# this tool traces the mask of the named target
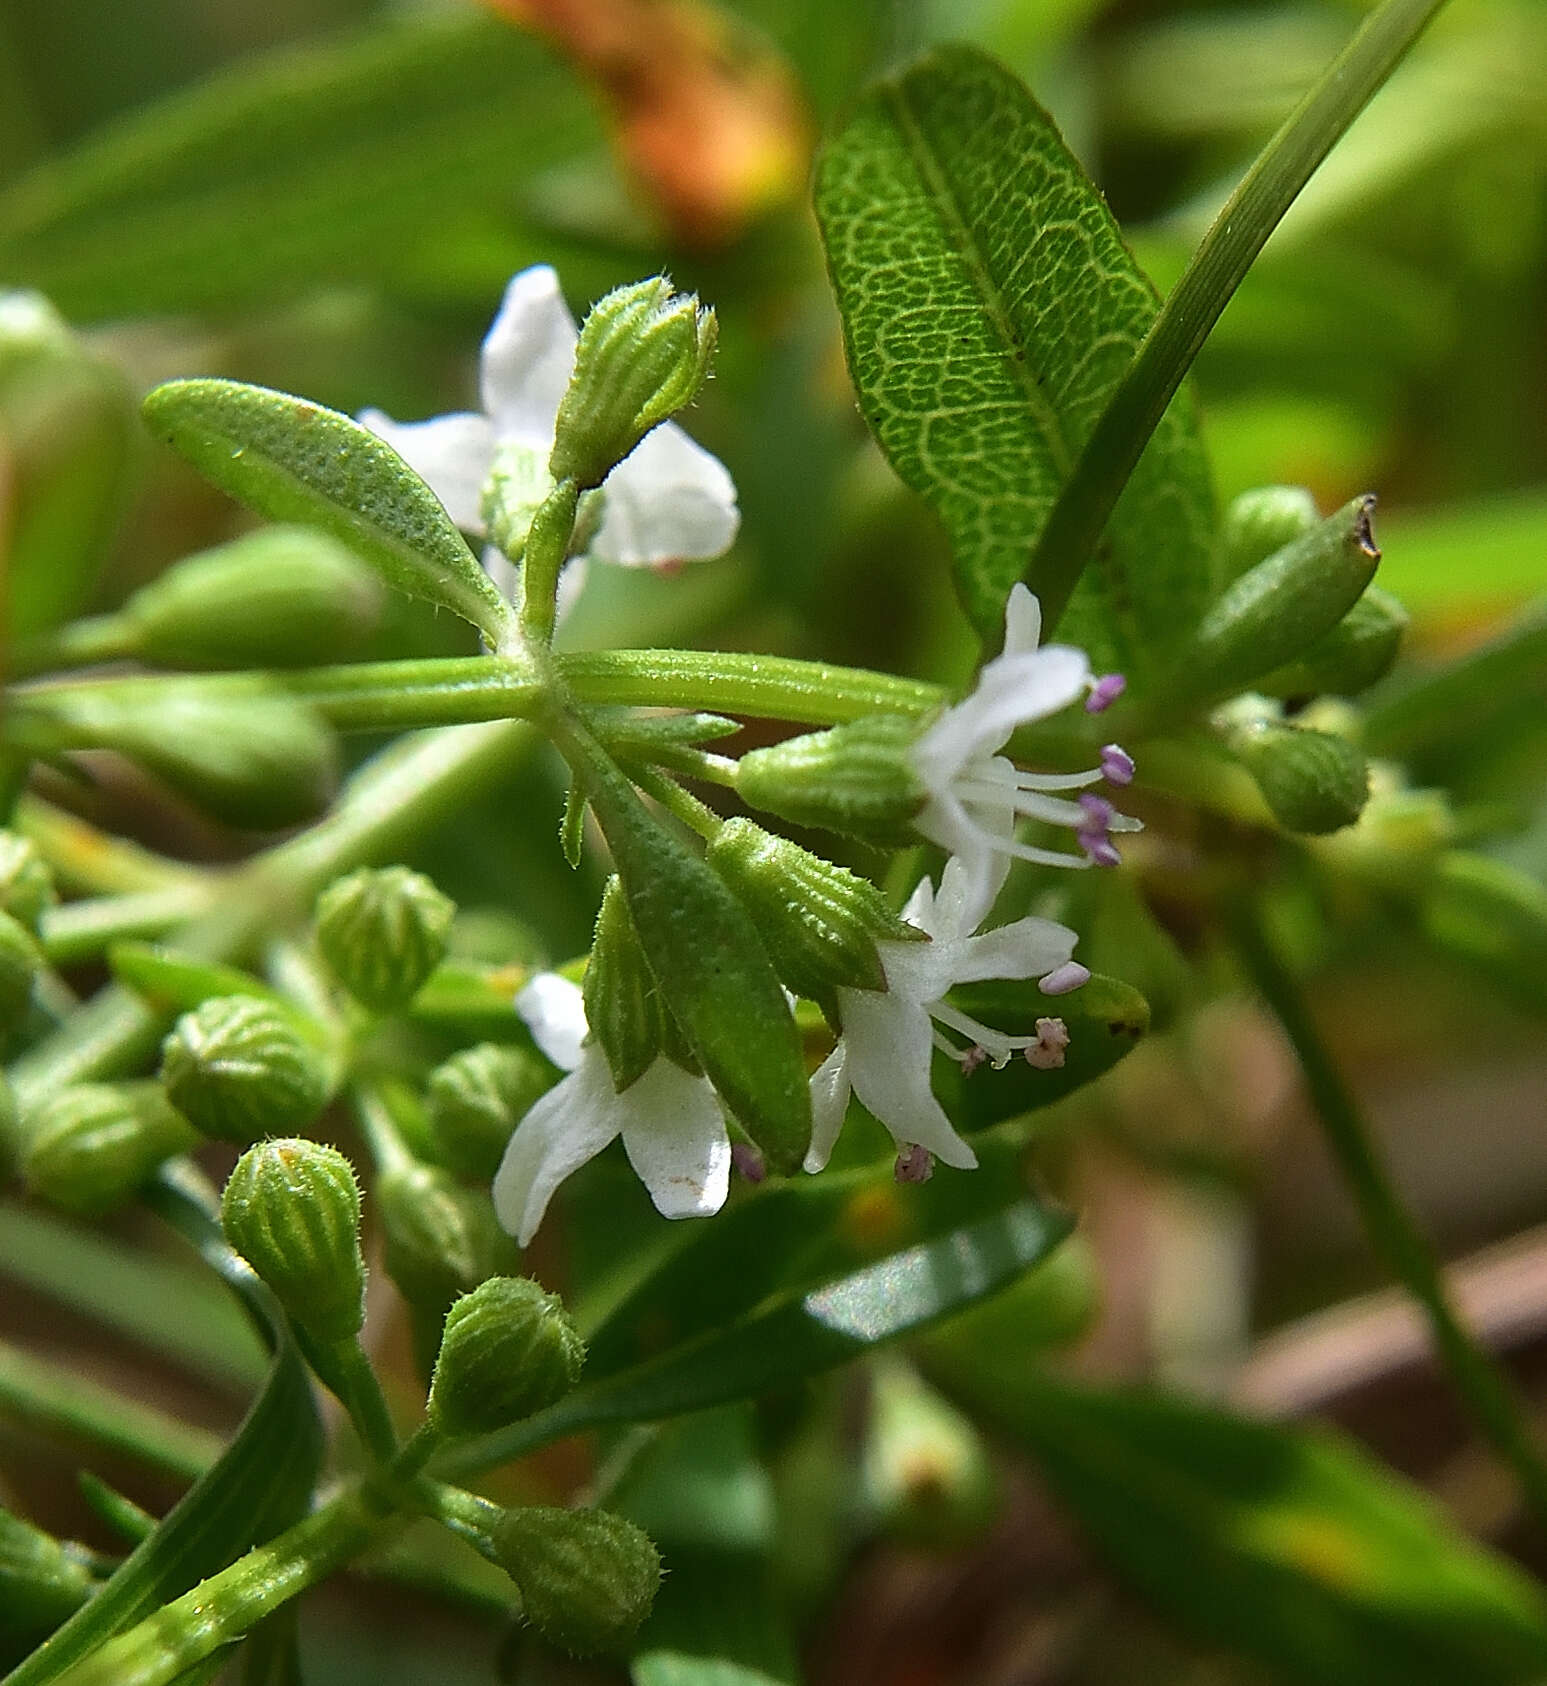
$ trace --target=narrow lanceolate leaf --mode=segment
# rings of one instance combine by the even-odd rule
[[[896,470],[939,514],[954,544],[957,589],[985,640],[999,636],[1007,590],[1018,578],[1086,439],[1159,308],[1156,295],[1129,252],[1105,203],[1030,93],[1008,72],[978,51],[953,46],[872,89],[819,161],[816,200],[861,408]],[[1184,394],[1164,420],[1112,519],[1103,553],[1080,586],[1063,630],[1102,663],[1141,668],[1197,620],[1212,593],[1212,497],[1194,407]]]
[[[144,402],[146,423],[216,486],[271,520],[296,522],[321,529],[347,545],[395,588],[461,616],[495,644],[509,619],[509,610],[433,493],[386,443],[350,418],[300,398],[231,380],[196,379],[170,382],[155,389]]]
[[[998,1358],[978,1351],[970,1365],[954,1365],[941,1377],[995,1427],[1021,1441],[1038,1460],[1051,1486],[1119,1571],[1166,1618],[1209,1643],[1232,1646],[1306,1686],[1530,1686],[1547,1678],[1547,1603],[1540,1589],[1513,1565],[1462,1537],[1422,1495],[1336,1438],[1251,1421],[1164,1395],[1075,1388],[1034,1371],[1008,1347]]]

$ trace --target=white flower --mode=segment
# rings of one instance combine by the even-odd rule
[[[513,1134],[492,1185],[497,1220],[524,1248],[535,1233],[558,1184],[621,1136],[626,1154],[658,1210],[669,1219],[712,1215],[722,1207],[727,1194],[732,1151],[718,1101],[707,1079],[691,1075],[661,1055],[640,1078],[619,1094],[601,1045],[588,1040],[581,988],[555,973],[538,974],[518,995],[515,1004],[540,1049],[569,1074],[531,1107]]]
[[[973,910],[978,890],[973,869],[957,856],[946,864],[938,892],[927,877],[915,890],[902,916],[930,935],[930,942],[879,940],[876,945],[888,985],[884,992],[839,987],[836,992],[843,1034],[833,1052],[812,1078],[814,1134],[804,1168],[816,1172],[825,1167],[841,1127],[851,1090],[904,1149],[917,1145],[957,1169],[976,1166],[975,1152],[956,1132],[930,1087],[931,1056],[937,1045],[964,1062],[980,1049],[1000,1067],[1014,1051],[1038,1046],[1043,1035],[1012,1037],[979,1022],[946,1001],[947,991],[960,982],[1038,977],[1052,994],[1079,986],[1090,974],[1070,958],[1077,940],[1074,931],[1047,919],[1028,917],[989,931],[973,934],[981,915]],[[969,1049],[957,1049],[937,1027],[938,1023],[969,1038]]]
[[[510,281],[500,310],[483,344],[480,367],[481,414],[453,413],[415,424],[399,424],[379,411],[363,411],[360,421],[388,442],[431,487],[459,528],[484,536],[483,494],[499,449],[524,447],[544,469],[554,441],[556,417],[573,369],[578,332],[551,266],[536,266],[518,274]],[[739,524],[735,487],[723,465],[669,420],[652,430],[604,482],[603,518],[587,550],[591,557],[629,567],[719,556],[733,543]]]
[[[1106,800],[1089,792],[1073,802],[1052,793],[1086,789],[1104,779],[1124,786],[1133,778],[1133,762],[1117,744],[1106,745],[1098,767],[1071,774],[1027,773],[997,752],[1018,727],[1050,717],[1085,696],[1087,711],[1099,712],[1123,690],[1121,675],[1093,678],[1085,652],[1071,646],[1038,646],[1042,618],[1037,598],[1022,584],[1014,586],[1007,601],[1003,654],[985,664],[972,695],[943,712],[911,747],[912,766],[928,797],[914,824],[923,835],[966,863],[971,883],[966,896],[970,929],[985,915],[1003,883],[1012,857],[1047,865],[1076,867],[1117,864],[1109,833],[1139,829],[1139,822],[1116,812]],[[1083,853],[1075,855],[1022,843],[1014,835],[1017,819],[1024,817],[1074,829]]]

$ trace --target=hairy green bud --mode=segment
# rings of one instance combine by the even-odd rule
[[[550,1068],[530,1050],[502,1044],[484,1043],[459,1051],[430,1073],[426,1104],[434,1142],[445,1162],[458,1173],[487,1182],[498,1167],[515,1126],[552,1084]]]
[[[443,958],[456,905],[424,876],[401,866],[382,869],[361,868],[334,882],[320,895],[316,911],[317,942],[329,965],[351,995],[376,1012],[389,1012],[407,1005]]]
[[[571,480],[582,489],[599,486],[613,467],[625,458],[647,432],[692,401],[706,379],[718,336],[714,311],[701,306],[696,296],[675,294],[668,280],[658,277],[614,290],[594,305],[580,330],[573,375],[559,409],[549,469],[556,480]]]
[[[447,1314],[427,1406],[430,1419],[442,1433],[451,1436],[488,1432],[532,1415],[559,1400],[576,1385],[584,1362],[585,1346],[559,1299],[527,1277],[497,1276],[486,1281],[454,1303]]]
[[[243,1143],[274,1133],[296,1131],[310,1125],[326,1105],[330,1086],[325,1060],[280,1006],[256,996],[233,995],[211,998],[181,1017],[163,1043],[160,1077],[171,1100],[196,1128],[208,1135]]]
[[[5,1510],[0,1508],[0,1666],[9,1666],[40,1644],[90,1597],[97,1585],[85,1564],[57,1539]]]
[[[709,858],[749,912],[784,984],[793,992],[828,1006],[837,987],[884,990],[886,981],[876,941],[926,940],[924,934],[892,913],[880,891],[868,881],[740,817],[723,825],[708,852]]]
[[[902,715],[874,715],[821,732],[802,735],[744,755],[737,764],[736,791],[749,804],[798,825],[823,828],[892,847],[916,840],[910,824],[925,803],[925,793],[914,770],[910,752],[919,734],[919,723]]]
[[[31,934],[11,914],[0,912],[0,1038],[19,1023],[30,1002],[34,982],[42,965],[42,956]]]
[[[1368,587],[1380,558],[1370,524],[1375,498],[1363,495],[1297,537],[1235,580],[1209,610],[1188,644],[1177,674],[1178,682],[1189,694],[1225,696],[1301,655],[1336,626]]]
[[[227,1241],[269,1286],[293,1321],[319,1342],[330,1343],[351,1339],[363,1325],[365,1269],[359,1242],[360,1194],[352,1165],[337,1149],[305,1139],[290,1138],[262,1141],[242,1155],[229,1176],[221,1199],[221,1223]]]
[[[605,1053],[616,1089],[621,1093],[647,1072],[662,1052],[692,1073],[700,1070],[659,990],[638,939],[621,880],[614,875],[607,884],[598,913],[591,955],[583,982],[586,1022]]]
[[[373,1190],[385,1237],[384,1261],[388,1273],[407,1300],[437,1314],[500,1269],[513,1254],[509,1240],[499,1229],[487,1192],[465,1189],[445,1170],[407,1159],[383,1172]]]
[[[125,624],[133,653],[151,665],[199,669],[303,666],[346,659],[364,644],[381,620],[386,594],[375,572],[336,541],[310,528],[277,525],[183,559],[127,599],[117,618]]]
[[[1230,736],[1230,749],[1251,774],[1274,817],[1288,831],[1310,834],[1330,833],[1357,822],[1369,793],[1369,771],[1362,751],[1344,737],[1270,720],[1259,720],[1239,727]]]
[[[0,910],[8,914],[29,931],[36,934],[45,911],[56,903],[57,895],[51,871],[31,840],[9,830],[0,830]]]
[[[20,1171],[30,1191],[59,1209],[81,1217],[101,1217],[129,1201],[166,1159],[193,1146],[199,1138],[186,1120],[174,1109],[156,1083],[71,1085],[51,1095],[24,1119],[21,1132]]]
[[[1294,660],[1257,681],[1256,689],[1278,697],[1301,697],[1325,694],[1354,697],[1382,678],[1392,668],[1408,623],[1407,611],[1396,598],[1372,585],[1336,626]]]
[[[660,1556],[649,1537],[633,1524],[609,1511],[525,1507],[507,1511],[492,1532],[497,1559],[520,1588],[526,1620],[550,1643],[576,1656],[621,1649],[649,1615],[661,1578]]]
[[[1217,541],[1226,577],[1233,580],[1316,526],[1320,518],[1314,495],[1302,486],[1272,485],[1250,489],[1236,496],[1223,515]]]

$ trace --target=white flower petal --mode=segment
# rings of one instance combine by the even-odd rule
[[[539,1227],[554,1191],[563,1180],[609,1145],[621,1128],[622,1116],[605,1057],[599,1049],[590,1050],[579,1068],[546,1093],[529,1110],[513,1134],[493,1183],[492,1194],[497,1220],[524,1248]]]
[[[974,1151],[956,1132],[929,1086],[933,1042],[926,1008],[897,994],[841,989],[838,993],[843,1022],[849,1080],[862,1103],[887,1128],[899,1145],[919,1144],[951,1167],[970,1169],[978,1164]]]
[[[618,1097],[625,1113],[621,1133],[629,1161],[645,1185],[658,1211],[668,1218],[711,1216],[722,1208],[728,1191],[731,1151],[725,1124],[714,1092],[706,1079],[690,1075],[664,1056],[659,1056],[645,1073]]]
[[[847,1052],[845,1040],[841,1038],[832,1052],[812,1076],[810,1082],[813,1122],[811,1142],[803,1164],[808,1173],[820,1172],[827,1164],[843,1124],[851,1092],[846,1065]]]
[[[1070,960],[1078,940],[1076,932],[1057,922],[1032,915],[967,939],[961,946],[953,983],[991,979],[1019,980],[1041,976]]]
[[[1042,615],[1039,600],[1022,581],[1011,588],[1005,607],[1005,634],[1002,655],[1007,656],[1026,654],[1036,650],[1041,636]]]
[[[541,1052],[557,1066],[566,1071],[574,1071],[581,1065],[583,1057],[582,1044],[588,1032],[582,989],[557,973],[543,972],[536,975],[518,992],[513,1003],[516,1011],[526,1024]]]
[[[721,555],[735,539],[740,519],[734,484],[722,463],[669,421],[652,430],[604,482],[603,520],[589,554],[603,561],[630,566],[648,565],[673,560],[701,560]]]
[[[434,492],[457,527],[475,534],[482,534],[481,492],[495,460],[495,433],[486,416],[455,412],[418,423],[397,423],[377,409],[362,411],[359,421],[391,446]]]
[[[480,371],[482,405],[500,440],[522,443],[548,452],[552,447],[558,410],[573,371],[578,330],[561,293],[556,272],[545,264],[522,271],[510,280],[500,309],[483,343]]]

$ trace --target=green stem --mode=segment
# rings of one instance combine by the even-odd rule
[[[1547,1529],[1547,1468],[1511,1381],[1465,1328],[1452,1305],[1440,1266],[1429,1242],[1396,1191],[1355,1098],[1345,1084],[1297,984],[1275,950],[1256,913],[1243,900],[1234,910],[1235,939],[1253,982],[1280,1021],[1299,1058],[1327,1140],[1357,1206],[1371,1242],[1426,1312],[1437,1353],[1479,1431],[1513,1470],[1538,1526]]]
[[[1264,148],[1214,222],[1152,326],[1087,441],[1043,531],[1023,578],[1040,594],[1046,628],[1055,627],[1145,447],[1212,328],[1279,221],[1314,172],[1439,9],[1445,0],[1383,0]]]
[[[358,1339],[339,1343],[335,1353],[337,1382],[335,1392],[344,1405],[357,1432],[372,1458],[380,1465],[387,1465],[395,1458],[399,1450],[396,1430],[378,1378]]]
[[[32,842],[65,887],[87,894],[125,894],[178,888],[205,882],[208,875],[196,868],[167,859],[126,840],[114,836],[34,796],[23,796],[16,806],[15,827]]]
[[[180,925],[206,911],[218,892],[214,880],[161,889],[77,900],[44,912],[41,934],[45,955],[54,965],[67,965],[99,955],[113,943],[123,940],[160,936],[173,926]]]

